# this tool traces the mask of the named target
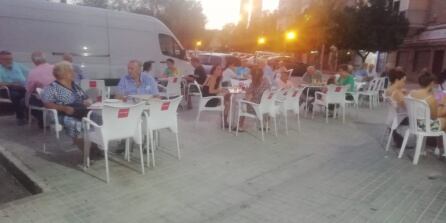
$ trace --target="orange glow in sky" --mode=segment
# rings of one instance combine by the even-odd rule
[[[240,9],[240,0],[199,0],[202,5],[204,13],[207,17],[207,21],[206,28],[209,29],[221,29],[225,24],[230,23],[237,23],[239,19]],[[277,9],[279,0],[263,0],[263,10],[269,10],[271,11]]]

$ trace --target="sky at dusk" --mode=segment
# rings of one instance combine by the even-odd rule
[[[240,6],[240,0],[199,0],[202,4],[204,13],[207,17],[207,21],[206,28],[209,29],[221,29],[225,24],[230,23],[237,23],[239,18]],[[279,0],[263,0],[263,10],[273,10],[277,9]]]

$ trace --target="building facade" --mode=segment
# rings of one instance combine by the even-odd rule
[[[410,27],[409,32],[402,46],[395,52],[390,53],[386,61],[396,66],[401,66],[409,75],[410,79],[415,80],[421,70],[426,69],[434,74],[438,74],[446,69],[446,58],[445,54],[446,50],[446,0],[395,0],[394,3],[399,9],[408,19],[410,23]]]

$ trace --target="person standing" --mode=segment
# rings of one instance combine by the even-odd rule
[[[74,75],[74,82],[78,85],[80,85],[81,80],[86,79],[85,75],[83,71],[79,65],[73,63],[73,59],[72,54],[68,53],[64,53],[63,56],[63,61],[66,61],[72,63],[73,67]]]
[[[28,105],[30,106],[43,107],[43,103],[38,95],[36,97],[36,89],[39,88],[43,89],[50,85],[55,79],[53,73],[53,68],[54,66],[46,62],[46,59],[44,53],[40,51],[36,51],[31,54],[31,59],[35,66],[35,67],[30,70],[29,75],[26,82],[26,86]],[[43,123],[42,112],[37,110],[33,110],[32,114],[38,121],[39,127],[43,128]]]
[[[25,97],[26,91],[24,86],[28,75],[28,69],[24,65],[14,62],[13,59],[12,53],[8,51],[0,51],[0,86],[4,86],[8,87],[11,99],[16,116],[18,126],[26,124],[25,116],[24,107],[22,102]]]

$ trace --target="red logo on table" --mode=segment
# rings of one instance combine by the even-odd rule
[[[118,114],[118,118],[127,118],[129,114],[129,110],[128,108],[126,109],[119,109]]]
[[[176,78],[173,78],[173,83],[176,83],[178,78],[174,77]]]
[[[296,97],[299,92],[300,91],[295,90],[297,91],[293,91],[295,92],[293,93],[292,97]]]
[[[272,93],[270,93],[268,97],[268,99],[272,99],[272,98],[274,94]]]
[[[89,87],[92,88],[96,88],[97,86],[97,82],[95,81],[90,81],[89,83]]]
[[[170,102],[164,102],[161,106],[161,110],[164,111],[168,110],[170,105]]]
[[[343,87],[336,87],[335,90],[335,92],[340,92],[342,88]]]

